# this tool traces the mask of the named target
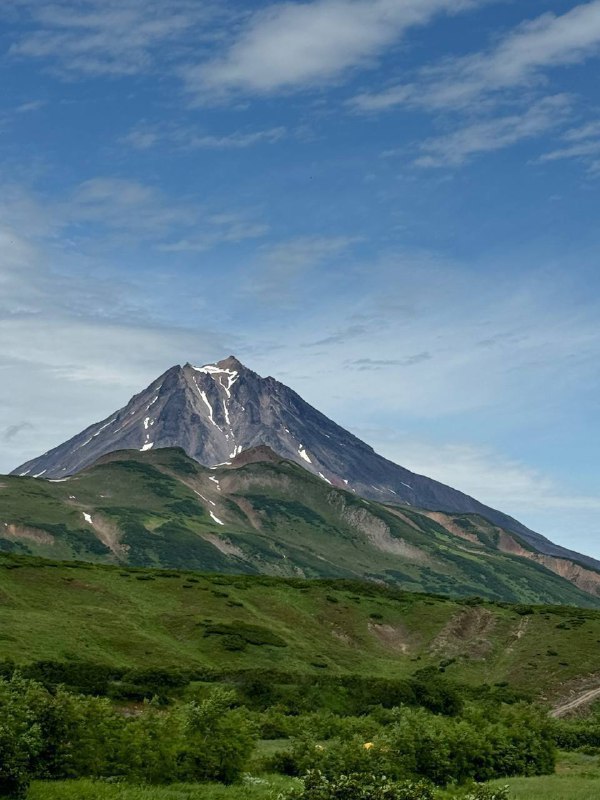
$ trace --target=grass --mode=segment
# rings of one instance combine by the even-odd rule
[[[243,784],[226,787],[221,784],[177,785],[166,787],[138,787],[99,781],[88,781],[36,782],[30,789],[28,800],[276,800],[280,793],[294,785],[294,781],[281,776],[270,775],[258,778],[247,778]],[[600,796],[600,765],[598,756],[587,756],[577,753],[562,753],[556,775],[530,778],[512,778],[491,782],[491,786],[510,786],[510,800],[597,800]],[[439,793],[439,800],[454,800],[464,793],[456,790]]]
[[[205,469],[177,449],[164,449],[142,453],[126,451],[107,456],[97,465],[58,484],[28,477],[2,477],[0,488],[0,551],[58,559],[196,570],[235,574],[267,574],[280,576],[367,578],[409,590],[461,596],[479,595],[492,599],[529,603],[559,603],[600,608],[600,598],[592,597],[536,562],[498,551],[499,529],[475,515],[441,515],[435,520],[413,508],[393,509],[333,487],[294,464],[285,461],[252,463],[238,468]],[[216,523],[210,512],[224,524]]]
[[[563,753],[560,757],[555,775],[530,778],[514,778],[492,783],[492,785],[509,785],[511,792],[511,800],[598,800],[600,796],[600,760],[598,756],[587,756],[580,753]]]
[[[0,657],[26,665],[43,659],[73,664],[88,662],[126,668],[209,669],[234,672],[271,669],[317,675],[355,674],[399,678],[410,676],[420,668],[443,665],[447,676],[475,686],[507,682],[514,688],[535,694],[550,693],[598,670],[597,643],[600,639],[600,611],[560,607],[532,607],[524,617],[521,609],[504,604],[464,601],[398,591],[366,583],[335,581],[307,581],[259,576],[209,575],[182,571],[138,570],[99,565],[54,562],[0,554]]]
[[[262,778],[248,778],[242,784],[230,786],[219,784],[180,784],[164,787],[141,787],[103,781],[89,781],[85,780],[50,782],[36,782],[31,786],[27,800],[276,800],[281,792],[294,784],[293,780],[279,776],[267,776]]]

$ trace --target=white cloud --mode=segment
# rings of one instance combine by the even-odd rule
[[[406,85],[401,85],[397,86],[393,86],[383,91],[359,93],[348,102],[348,106],[359,112],[375,112],[384,111],[394,107],[406,104],[412,105],[414,102],[414,94],[413,87]]]
[[[194,128],[183,126],[170,126],[158,125],[152,126],[143,124],[136,127],[121,140],[139,150],[146,150],[159,145],[169,144],[175,147],[186,150],[205,149],[228,150],[243,149],[261,144],[273,144],[285,138],[287,134],[285,127],[280,126],[262,130],[240,131],[219,135],[200,132]]]
[[[83,313],[74,308],[53,315],[51,310],[53,295],[48,295],[43,313],[0,320],[0,347],[3,354],[0,358],[0,414],[4,420],[16,420],[20,426],[19,432],[3,443],[0,455],[0,472],[9,471],[25,460],[59,444],[97,419],[102,419],[174,363],[221,354],[231,347],[231,336],[226,345],[219,334],[207,327],[194,326],[193,330],[135,319],[118,322]],[[89,283],[87,301],[95,302],[93,283]]]
[[[189,67],[182,73],[191,91],[203,94],[216,94],[233,90],[263,93],[319,86],[336,80],[349,69],[370,64],[383,51],[399,40],[408,28],[428,23],[438,13],[459,13],[478,4],[475,0],[329,0],[315,0],[307,3],[281,2],[254,14],[226,52],[210,61]]]
[[[593,175],[600,173],[600,121],[591,121],[576,128],[572,128],[562,135],[563,145],[540,156],[539,162],[550,162],[562,160],[577,160],[587,165],[588,172]]]
[[[25,239],[44,240],[49,248],[57,244],[59,235],[68,236],[72,246],[83,246],[89,243],[104,250],[127,244],[138,245],[143,242],[163,251],[208,250],[221,244],[259,238],[268,233],[268,226],[256,217],[256,212],[233,211],[219,212],[198,203],[197,199],[181,197],[174,201],[154,186],[136,180],[106,176],[99,176],[84,181],[65,191],[61,197],[54,197],[52,201],[16,186],[6,184],[0,203],[0,216],[11,230],[26,232]]]
[[[447,59],[440,64],[423,68],[415,81],[388,87],[382,92],[365,92],[356,96],[351,103],[356,109],[369,112],[388,109],[404,103],[438,109],[459,109],[472,106],[482,98],[496,93],[536,86],[543,82],[545,72],[556,67],[572,65],[600,55],[600,0],[594,1],[576,6],[564,14],[547,13],[521,24],[507,34],[494,47],[464,57]]]
[[[600,511],[600,496],[591,496],[568,492],[553,479],[541,472],[491,450],[464,443],[429,443],[410,440],[396,440],[391,432],[377,441],[380,452],[414,472],[422,474],[458,488],[486,504],[513,514],[551,509],[564,511],[569,510]]]
[[[89,0],[59,0],[55,2],[40,0],[11,0],[4,11],[17,8],[28,22],[28,31],[9,48],[9,55],[18,58],[41,59],[57,65],[64,73],[109,76],[133,75],[155,69],[157,60],[166,55],[160,49],[180,40],[198,35],[216,6],[196,0]]]
[[[425,142],[420,148],[425,153],[415,161],[418,166],[458,166],[471,156],[509,147],[522,140],[535,138],[565,123],[568,118],[568,103],[564,95],[546,96],[553,69],[569,67],[600,56],[600,0],[575,5],[563,14],[547,13],[522,23],[502,36],[489,48],[462,57],[450,57],[421,69],[405,82],[392,84],[379,91],[365,90],[349,100],[347,106],[356,112],[373,114],[397,107],[418,108],[445,114],[436,118],[448,132]],[[596,154],[584,125],[581,133],[587,143],[553,151],[541,159],[549,161],[565,158],[585,158]],[[590,172],[596,169],[598,158],[590,163]],[[552,103],[557,103],[554,119]]]
[[[178,320],[170,324],[153,315],[143,291],[125,280],[103,280],[93,268],[68,275],[60,270],[61,253],[15,230],[4,227],[0,232],[0,417],[5,423],[0,459],[0,471],[9,471],[24,460],[58,444],[94,420],[103,417],[172,364],[184,360],[219,355],[232,348],[233,335],[227,335],[227,346],[209,323],[186,327]]]
[[[423,154],[414,161],[417,166],[426,167],[457,166],[462,164],[474,155],[500,150],[513,145],[523,140],[534,138],[565,123],[571,111],[571,99],[565,95],[555,95],[538,101],[522,113],[495,117],[471,123],[444,136],[425,140],[420,147]]]
[[[298,292],[296,310],[303,322],[284,335],[280,325],[272,340],[286,347],[285,377],[315,405],[327,404],[324,410],[349,425],[366,425],[365,419],[391,418],[400,425],[435,422],[441,426],[476,415],[479,426],[522,425],[527,418],[537,425],[542,418],[551,418],[558,408],[569,407],[575,393],[593,398],[598,382],[594,366],[600,355],[600,330],[596,321],[600,312],[595,296],[584,304],[570,300],[567,274],[535,269],[517,278],[513,269],[508,277],[502,268],[506,260],[518,264],[519,257],[504,251],[501,264],[481,264],[477,271],[465,271],[457,265],[407,253],[390,254],[379,262],[370,259],[368,266],[344,253],[323,284],[318,268],[312,272],[313,297],[322,292],[322,300],[313,312],[307,307],[305,297]]]

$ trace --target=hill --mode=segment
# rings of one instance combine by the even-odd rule
[[[53,482],[26,477],[4,477],[0,482],[0,547],[3,551],[56,559],[76,559],[100,563],[199,570],[235,574],[260,574],[314,578],[363,578],[409,590],[532,603],[560,603],[599,608],[598,573],[574,562],[538,554],[524,540],[477,515],[449,514],[381,504],[333,486],[265,448],[244,452],[229,464],[207,470],[180,450],[126,451],[104,456],[96,465],[69,478]]]
[[[272,671],[317,676],[361,675],[376,678],[405,678],[427,667],[445,670],[446,676],[470,685],[509,683],[512,688],[536,694],[560,694],[564,688],[597,672],[597,643],[600,638],[600,611],[548,606],[516,606],[473,600],[457,600],[405,592],[356,581],[310,581],[260,576],[216,576],[183,571],[141,570],[90,564],[60,563],[20,556],[0,555],[0,655],[23,665],[53,661],[76,673],[90,663],[141,670],[195,670],[208,676]]]

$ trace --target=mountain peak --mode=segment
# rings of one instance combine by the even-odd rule
[[[194,365],[188,362],[186,366],[191,368],[197,372],[203,372],[209,374],[215,374],[221,372],[228,373],[233,376],[237,373],[249,371],[247,367],[239,361],[237,357],[233,355],[229,355],[228,357],[212,363],[208,363],[201,366]]]
[[[228,357],[217,362],[216,366],[222,369],[226,369],[241,370],[247,368],[233,355],[229,355]]]

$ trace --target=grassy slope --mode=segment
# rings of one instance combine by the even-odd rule
[[[37,783],[30,789],[29,800],[276,800],[282,790],[292,786],[294,781],[277,776],[265,776],[260,783],[226,787],[219,785],[178,785],[170,787],[129,787],[89,781],[70,781],[54,783]],[[600,767],[597,756],[586,756],[577,753],[561,754],[556,775],[530,778],[511,778],[491,783],[498,786],[509,785],[511,800],[597,800],[600,795]],[[439,800],[457,800],[467,791],[455,789],[439,793]]]
[[[597,643],[600,639],[600,611],[542,606],[524,617],[512,607],[488,603],[472,606],[465,602],[388,590],[372,585],[241,576],[223,576],[141,570],[84,564],[62,564],[16,556],[0,556],[0,656],[24,663],[46,659],[62,661],[83,660],[128,667],[186,667],[203,666],[229,670],[277,669],[315,674],[355,673],[393,677],[408,676],[420,668],[455,658],[447,668],[447,675],[475,685],[505,681],[534,693],[557,690],[558,686],[598,671]],[[258,644],[249,643],[242,651],[228,651],[223,633],[239,631],[245,637],[249,625],[259,627]],[[233,626],[212,634],[215,625]]]
[[[474,594],[513,601],[560,603],[600,607],[600,602],[537,563],[495,549],[501,532],[478,517],[454,517],[453,531],[414,509],[392,509],[331,487],[295,464],[263,462],[236,468],[204,469],[175,449],[144,453],[125,452],[113,455],[91,469],[59,484],[30,478],[3,477],[0,482],[0,550],[63,559],[207,570],[228,573],[371,578],[412,590],[466,596]],[[469,541],[454,532],[461,529],[476,541]]]

